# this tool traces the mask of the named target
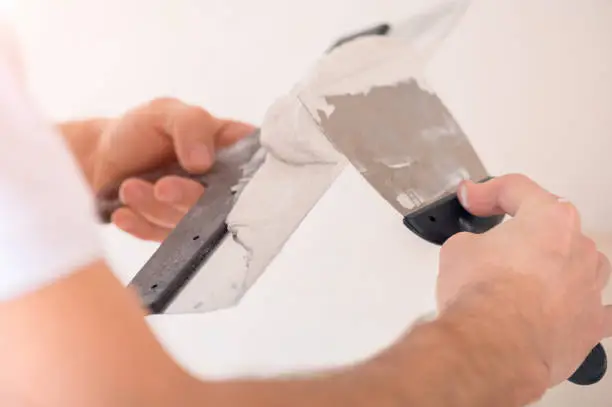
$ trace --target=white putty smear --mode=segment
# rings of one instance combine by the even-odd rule
[[[463,14],[469,2],[463,0],[446,2],[408,20],[396,37],[365,37],[346,44],[323,56],[291,91],[277,100],[268,111],[261,127],[261,142],[267,153],[266,160],[242,193],[228,219],[228,226],[233,236],[225,239],[212,257],[168,309],[166,313],[206,312],[233,306],[263,273],[304,219],[349,163],[347,159],[333,147],[319,128],[316,111],[331,113],[332,107],[324,101],[327,95],[367,93],[372,87],[397,84],[410,78],[418,79],[422,88],[427,88],[422,73],[427,59]],[[429,31],[422,25],[425,21],[432,26]]]

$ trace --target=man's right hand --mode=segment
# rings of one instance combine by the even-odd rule
[[[505,292],[509,305],[519,311],[529,336],[528,342],[533,342],[534,350],[549,373],[551,386],[569,378],[595,345],[604,337],[612,336],[612,308],[602,305],[602,290],[607,283],[611,272],[610,262],[597,248],[595,243],[582,233],[579,214],[572,204],[546,191],[527,177],[519,175],[507,175],[479,185],[467,182],[461,186],[459,196],[466,209],[479,217],[502,213],[512,216],[510,220],[482,235],[460,234],[449,240],[442,249],[440,260],[440,271],[437,294],[441,312],[477,293],[485,291],[499,292],[498,288],[508,284],[513,287]]]

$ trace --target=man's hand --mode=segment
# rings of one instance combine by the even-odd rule
[[[579,214],[573,205],[544,190],[525,176],[509,175],[482,184],[464,183],[459,194],[464,206],[475,215],[482,216],[505,213],[514,217],[501,225],[482,235],[460,234],[448,241],[441,252],[437,299],[442,312],[480,292],[486,291],[499,292],[508,281],[513,288],[504,292],[508,294],[507,303],[522,315],[526,334],[534,346],[534,352],[550,373],[550,386],[559,383],[571,376],[593,347],[604,337],[612,335],[612,309],[602,305],[602,290],[608,281],[611,270],[610,262],[597,248],[594,242],[582,233]]]
[[[99,122],[100,132],[95,149],[87,165],[90,180],[96,192],[109,183],[124,180],[120,188],[119,197],[126,206],[114,212],[112,220],[119,228],[141,239],[159,241],[164,239],[204,192],[203,186],[195,181],[175,176],[164,177],[154,184],[130,177],[140,173],[161,167],[177,160],[188,172],[198,174],[206,172],[214,162],[216,150],[234,143],[254,130],[253,125],[216,118],[201,108],[188,105],[173,99],[158,99],[129,112],[119,119]]]

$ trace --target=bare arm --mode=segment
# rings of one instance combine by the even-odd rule
[[[365,362],[334,371],[322,372],[305,377],[270,380],[249,379],[218,382],[202,382],[187,374],[167,355],[148,329],[136,298],[121,286],[101,261],[45,288],[0,305],[0,358],[3,362],[0,393],[13,392],[16,401],[49,407],[82,406],[175,406],[264,407],[285,406],[356,407],[376,405],[382,407],[426,406],[431,407],[522,407],[540,398],[548,386],[555,385],[569,377],[595,344],[612,331],[611,309],[601,306],[601,290],[612,271],[609,262],[581,232],[575,208],[542,189],[525,177],[508,175],[482,185],[468,184],[470,209],[478,214],[504,211],[516,217],[483,236],[460,234],[445,244],[441,253],[438,292],[441,314],[435,321],[419,324],[393,346]]]
[[[385,352],[362,364],[317,377],[295,380],[227,382],[203,390],[202,400],[214,400],[212,404],[226,407],[238,405],[255,407],[282,406],[310,406],[367,407],[371,406],[390,407],[422,406],[437,407],[523,406],[541,397],[547,386],[547,372],[534,356],[530,342],[525,338],[520,315],[504,304],[502,292],[515,293],[520,282],[513,282],[472,295],[465,302],[435,321],[419,325]],[[491,306],[496,307],[494,312],[490,312]],[[502,331],[499,324],[505,327]]]
[[[521,319],[515,311],[504,305],[503,296],[487,293],[471,296],[469,301],[450,310],[435,322],[422,324],[391,348],[367,362],[338,371],[297,379],[282,379],[268,381],[248,380],[213,383],[200,382],[183,371],[164,351],[147,326],[135,296],[121,285],[101,261],[38,292],[0,306],[0,360],[4,361],[0,374],[1,392],[13,392],[16,402],[49,407],[84,406],[202,406],[211,405],[223,407],[319,406],[324,407],[361,406],[400,407],[413,405],[470,407],[487,406],[521,406],[540,396],[546,387],[545,372],[541,372],[520,327]],[[516,287],[509,285],[508,290],[516,293]]]

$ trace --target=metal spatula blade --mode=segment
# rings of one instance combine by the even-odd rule
[[[334,146],[343,153],[377,191],[400,213],[407,215],[454,192],[459,182],[465,179],[480,181],[488,177],[487,171],[464,133],[438,96],[422,88],[414,78],[392,86],[373,87],[368,93],[326,96],[325,101],[334,108],[330,115],[320,111],[310,111],[316,117],[323,132]]]

